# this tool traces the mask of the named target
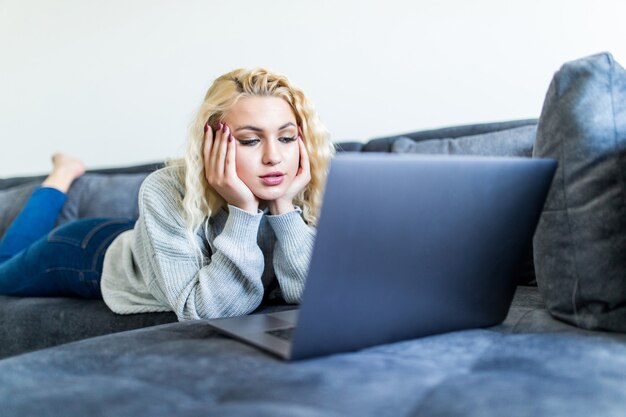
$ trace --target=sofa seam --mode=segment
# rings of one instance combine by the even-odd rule
[[[515,333],[518,326],[523,319],[528,315],[538,309],[536,308],[531,308],[527,310],[529,311],[524,312],[513,325],[511,329],[511,333]]]
[[[563,172],[561,176],[562,188],[563,192],[565,208],[567,215],[567,221],[568,233],[571,239],[573,235],[573,231],[571,221],[569,199],[568,194],[566,191],[566,174],[564,165],[563,167]],[[574,278],[577,282],[579,278],[578,273],[578,253],[577,246],[575,241],[571,242],[574,255],[573,265],[574,273]],[[564,161],[563,155],[564,151],[564,141],[562,135],[559,144],[559,160]],[[576,311],[576,309],[573,304],[572,307],[574,311],[574,319],[578,324],[578,317]],[[572,298],[572,303],[574,303],[575,298]]]

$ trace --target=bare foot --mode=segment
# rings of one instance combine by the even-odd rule
[[[41,185],[45,187],[52,187],[66,193],[75,179],[84,174],[85,170],[85,167],[82,161],[78,159],[62,153],[55,153],[52,157],[53,168],[49,175]]]

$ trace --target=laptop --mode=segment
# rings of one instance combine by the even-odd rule
[[[546,159],[363,153],[337,155],[331,163],[306,283],[299,308],[280,312],[209,320],[208,324],[220,332],[255,346],[286,360],[296,360],[337,353],[353,351],[372,346],[458,330],[491,326],[501,323],[507,315],[516,287],[516,270],[528,250],[556,168],[556,161]]]

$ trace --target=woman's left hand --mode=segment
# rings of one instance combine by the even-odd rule
[[[298,137],[300,159],[299,168],[297,173],[289,187],[283,196],[273,201],[268,201],[268,207],[272,215],[287,213],[293,210],[293,200],[297,194],[303,190],[311,180],[310,163],[305,144],[300,133]]]

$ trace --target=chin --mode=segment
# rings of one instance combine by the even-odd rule
[[[281,187],[280,189],[275,188],[268,190],[257,190],[253,192],[256,197],[260,200],[265,201],[272,201],[282,197],[285,193],[285,189]]]

